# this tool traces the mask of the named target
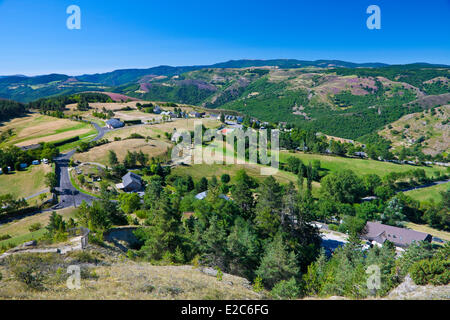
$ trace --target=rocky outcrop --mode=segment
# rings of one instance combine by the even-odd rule
[[[422,286],[416,285],[409,275],[407,275],[402,283],[390,292],[385,298],[389,300],[446,300],[450,299],[450,285],[440,286],[436,286],[430,285]]]

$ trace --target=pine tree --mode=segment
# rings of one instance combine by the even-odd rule
[[[268,244],[256,274],[262,278],[264,283],[268,288],[272,288],[277,283],[282,280],[288,280],[293,277],[297,278],[300,276],[300,272],[296,262],[296,257],[293,251],[289,252],[283,241],[281,234],[279,232],[275,237],[272,242]]]

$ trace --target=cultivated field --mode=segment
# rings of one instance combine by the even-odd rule
[[[123,161],[128,151],[132,152],[141,151],[146,154],[148,154],[150,158],[162,155],[167,151],[170,146],[170,144],[157,140],[150,140],[147,142],[143,139],[125,139],[127,140],[116,141],[90,149],[89,151],[82,153],[77,153],[74,155],[74,159],[82,162],[94,162],[109,166],[108,159],[109,150],[116,152],[119,161]]]
[[[17,197],[28,197],[43,190],[47,188],[44,182],[44,177],[47,173],[52,171],[52,167],[50,165],[40,164],[42,165],[32,166],[24,171],[15,172],[11,174],[6,175],[4,174],[0,175],[0,194],[11,194]]]
[[[41,142],[52,142],[90,133],[95,131],[89,124],[73,121],[66,119],[59,119],[43,115],[36,113],[23,117],[16,118],[6,123],[0,127],[0,131],[3,132],[9,129],[13,129],[14,135],[2,144],[13,144],[19,146],[24,146],[34,144]]]

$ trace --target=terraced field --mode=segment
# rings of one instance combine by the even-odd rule
[[[0,127],[0,131],[3,132],[9,129],[13,129],[13,136],[1,144],[0,147],[6,145],[11,145],[24,146],[34,144],[41,142],[53,142],[77,136],[88,135],[86,134],[95,133],[95,131],[90,124],[78,122],[66,119],[60,119],[43,115],[37,113],[33,113],[27,116],[13,119]]]

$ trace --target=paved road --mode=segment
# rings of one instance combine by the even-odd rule
[[[78,206],[84,201],[91,203],[95,198],[79,191],[73,186],[70,180],[69,169],[69,162],[72,156],[75,154],[76,150],[72,150],[54,159],[55,165],[55,171],[57,178],[59,182],[56,189],[58,193],[60,202],[51,209],[60,209],[74,206]],[[98,133],[96,137],[91,141],[97,141],[103,138],[104,134],[109,131],[106,127],[100,127],[97,123],[92,123]]]
[[[419,189],[431,187],[437,185],[448,183],[450,182],[450,179],[447,180],[439,181],[438,181],[423,185],[414,187],[407,188],[400,191],[398,192],[405,192],[414,190]]]

